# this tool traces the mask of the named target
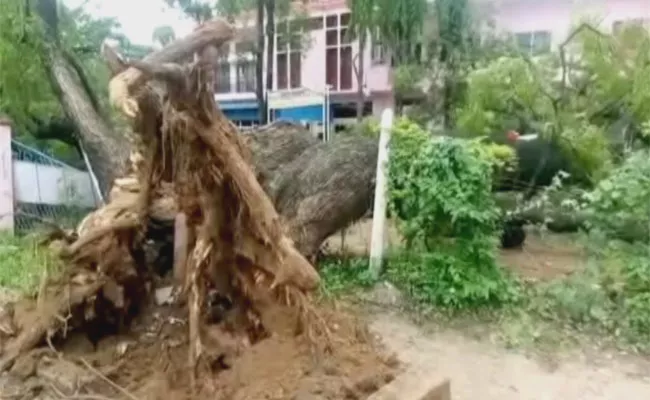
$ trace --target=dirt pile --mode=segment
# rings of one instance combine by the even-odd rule
[[[374,345],[348,318],[314,307],[309,293],[318,286],[319,276],[310,263],[293,247],[272,204],[261,187],[251,167],[251,157],[236,128],[220,113],[213,98],[213,67],[205,56],[190,65],[137,63],[112,80],[111,98],[132,122],[134,147],[128,179],[117,181],[108,204],[86,218],[75,234],[60,233],[55,245],[67,267],[62,276],[45,281],[36,299],[20,302],[11,316],[17,331],[3,344],[0,371],[9,369],[24,378],[38,376],[52,392],[59,397],[78,396],[80,392],[102,393],[119,398],[222,398],[227,399],[362,398],[392,378],[393,363],[378,355]],[[174,206],[175,225],[172,306],[154,306],[151,301],[161,280],[157,273],[161,253],[157,211]],[[67,364],[86,372],[87,379],[70,379],[76,384],[63,384],[45,371],[70,369],[51,365],[61,362],[55,348],[66,345],[76,332],[83,332],[97,353],[83,352],[84,362]],[[105,348],[106,335],[128,332],[134,337]],[[32,350],[46,342],[50,350]],[[75,350],[67,350],[68,360]]]

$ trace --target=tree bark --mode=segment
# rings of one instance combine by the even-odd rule
[[[365,70],[364,57],[363,57],[366,45],[367,39],[367,33],[362,33],[359,38],[358,61],[359,65],[356,72],[357,84],[357,96],[356,113],[357,121],[361,122],[363,118],[363,112],[365,103],[364,84],[364,78]]]
[[[266,0],[266,34],[267,40],[266,71],[266,83],[267,93],[273,90],[274,63],[275,47],[275,0]]]
[[[256,66],[256,95],[258,104],[259,120],[260,125],[267,123],[266,103],[264,95],[264,53],[265,43],[264,20],[264,10],[265,0],[256,0],[257,2],[256,20],[257,26]]]
[[[109,190],[112,180],[113,173],[120,170],[121,165],[113,155],[121,153],[119,143],[123,142],[123,137],[113,132],[97,109],[92,95],[83,84],[85,77],[80,75],[81,71],[75,68],[59,45],[58,17],[56,0],[39,0],[33,4],[35,11],[44,22],[45,28],[46,53],[44,55],[44,65],[49,76],[51,85],[61,104],[67,117],[73,121],[78,130],[82,147],[86,149],[91,162],[92,168],[99,182],[101,190],[105,193]]]

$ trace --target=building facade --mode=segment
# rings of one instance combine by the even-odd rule
[[[350,16],[345,0],[302,0],[296,3],[310,19],[300,28],[300,44],[287,38],[286,32],[296,32],[281,22],[277,24],[274,42],[273,90],[266,93],[269,103],[269,120],[286,119],[304,122],[321,130],[327,125],[334,127],[353,120],[356,114],[357,88],[362,85],[365,98],[364,114],[379,116],[384,109],[394,104],[390,61],[382,47],[371,42],[360,52],[358,41],[350,39],[347,34]],[[490,27],[501,33],[513,35],[522,51],[533,53],[545,52],[558,47],[581,21],[588,21],[605,31],[617,30],[625,23],[650,24],[650,0],[474,0],[476,14]],[[256,125],[260,118],[255,92],[256,85],[255,58],[252,51],[255,42],[254,13],[238,21],[240,35],[229,47],[220,64],[217,91],[217,99],[222,109],[231,120],[240,125]],[[365,71],[362,82],[358,82],[356,71],[360,62],[364,63]]]
[[[641,24],[650,28],[650,0],[546,0],[542,1],[526,0],[475,0],[480,14],[486,16],[498,31],[513,34],[518,45],[524,52],[537,53],[557,49],[569,36],[573,30],[582,22],[588,22],[606,33],[618,30],[625,24]]]
[[[392,74],[389,60],[379,46],[374,47],[370,44],[360,53],[358,40],[350,40],[348,33],[350,14],[345,0],[312,0],[300,3],[302,10],[309,18],[300,28],[291,27],[282,22],[277,24],[274,48],[273,89],[267,93],[270,120],[285,119],[304,122],[317,127],[332,122],[333,126],[343,124],[355,118],[359,83],[363,88],[365,100],[364,115],[380,115],[383,109],[393,105]],[[237,40],[230,45],[228,54],[220,64],[216,99],[224,113],[236,123],[244,126],[258,124],[259,114],[255,92],[256,83],[255,64],[253,52],[255,37],[253,21],[249,18],[240,22],[240,34]],[[361,84],[357,78],[359,62],[364,62],[365,71]],[[288,38],[287,32],[293,32],[292,38]],[[301,43],[296,43],[296,36]]]

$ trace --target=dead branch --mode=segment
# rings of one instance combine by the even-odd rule
[[[219,47],[234,37],[234,28],[224,20],[218,19],[206,23],[186,37],[175,41],[162,49],[147,56],[141,61],[151,64],[176,63],[190,59],[193,55],[209,45]],[[146,78],[138,68],[131,67],[113,77],[109,83],[109,92],[111,104],[132,118],[137,114],[137,105],[131,97],[136,89],[140,87]]]
[[[111,72],[111,78],[119,74],[128,68],[122,56],[118,54],[116,50],[105,41],[102,45],[100,52],[102,56],[106,62]]]

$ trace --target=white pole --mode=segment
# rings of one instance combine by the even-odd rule
[[[83,160],[89,174],[92,185],[96,195],[99,200],[98,206],[102,206],[105,204],[105,200],[101,190],[100,186],[86,152],[81,141],[77,141],[82,154]]]
[[[322,121],[322,140],[325,141],[326,118],[327,108],[327,90],[326,88],[323,92],[323,100]]]
[[[381,127],[378,150],[376,177],[376,183],[374,200],[372,230],[370,256],[369,264],[371,273],[374,278],[378,278],[381,271],[384,251],[384,232],[386,220],[386,185],[387,165],[389,158],[389,144],[393,121],[393,110],[389,108],[383,111],[381,119]]]

